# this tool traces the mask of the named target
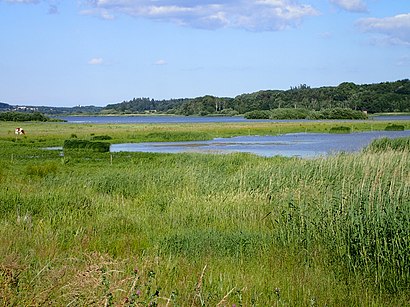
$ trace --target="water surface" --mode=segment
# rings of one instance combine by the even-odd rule
[[[369,144],[372,140],[383,137],[395,138],[399,137],[410,136],[410,130],[403,131],[381,131],[359,132],[347,134],[307,133],[293,133],[274,136],[241,136],[229,138],[218,138],[208,141],[174,142],[124,143],[126,144],[112,144],[110,150],[112,152],[145,152],[168,153],[193,152],[208,153],[221,153],[246,152],[268,157],[277,155],[291,157],[313,157],[343,152],[354,152],[360,150]]]
[[[314,120],[249,120],[241,116],[229,117],[210,117],[188,116],[145,116],[142,115],[138,116],[63,116],[57,118],[65,120],[69,123],[86,124],[147,124],[184,123],[224,123],[247,122],[311,122]],[[389,121],[410,120],[410,115],[405,115],[401,116],[377,116],[370,119],[379,121],[384,120]],[[321,120],[315,120],[313,121],[318,122]],[[347,120],[343,120],[344,123]]]

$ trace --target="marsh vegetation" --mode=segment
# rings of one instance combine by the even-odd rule
[[[68,150],[62,158],[58,152],[42,150],[48,146],[60,146],[74,134],[80,139],[105,142],[142,141],[146,137],[155,140],[207,139],[219,136],[304,131],[309,129],[327,131],[333,126],[329,123],[283,124],[139,125],[107,125],[29,124],[25,126],[26,136],[15,139],[12,124],[3,125],[0,136],[0,305],[36,305],[213,306],[280,306],[284,305],[303,306],[368,306],[405,305],[410,299],[410,228],[410,158],[408,139],[395,141],[408,145],[396,147],[384,145],[355,154],[342,154],[326,158],[306,159],[276,157],[266,158],[248,154],[215,155],[201,154],[108,153],[83,150]],[[353,130],[385,129],[386,123],[354,123]],[[110,136],[102,140],[95,136]]]

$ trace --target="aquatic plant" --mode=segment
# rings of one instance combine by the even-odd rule
[[[351,127],[345,126],[334,126],[336,127],[332,127],[329,129],[329,133],[350,133],[351,131]]]
[[[89,150],[101,152],[108,152],[110,148],[110,143],[105,142],[91,141],[72,138],[64,141],[63,149],[66,150]]]
[[[392,124],[390,124],[383,130],[388,131],[404,131],[404,125]]]
[[[382,152],[390,150],[399,151],[410,151],[410,137],[406,137],[402,138],[382,138],[374,140],[363,150],[366,152]]]

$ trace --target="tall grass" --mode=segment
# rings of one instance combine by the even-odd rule
[[[410,177],[409,151],[366,152],[307,160],[275,157],[264,158],[246,154],[216,155],[186,154],[115,153],[111,158],[109,153],[66,152],[64,160],[56,153],[37,149],[22,142],[3,141],[0,165],[0,305],[132,305],[186,306],[217,305],[270,306],[291,305],[368,306],[403,305],[410,300],[410,228]]]
[[[365,149],[365,151],[370,152],[384,152],[389,150],[400,151],[405,151],[409,152],[410,150],[410,137],[404,137],[402,138],[393,138],[395,139],[387,138],[383,138],[377,139],[371,142]]]

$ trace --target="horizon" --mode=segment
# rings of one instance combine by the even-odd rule
[[[303,83],[313,88],[339,85],[344,82],[352,82],[358,85],[397,81],[409,78],[410,64],[410,1],[364,0],[301,0],[197,1],[193,4],[188,1],[147,1],[106,1],[0,0],[0,34],[2,38],[0,53],[0,101],[14,106],[39,106],[58,107],[93,106],[101,107],[130,100],[134,97],[148,97],[155,100],[163,100],[200,97],[207,95],[233,98],[239,95],[264,90],[285,90]]]

